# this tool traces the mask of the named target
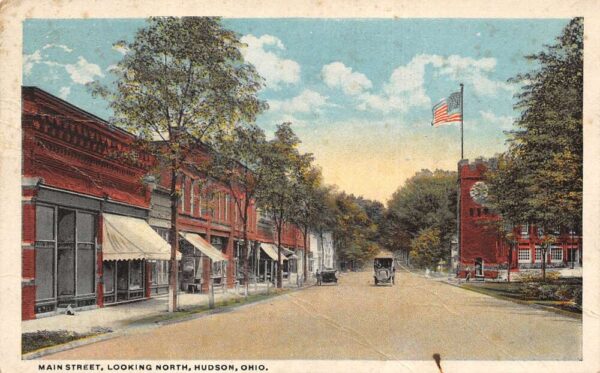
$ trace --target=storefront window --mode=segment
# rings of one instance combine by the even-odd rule
[[[58,215],[57,234],[58,240],[57,253],[57,282],[58,296],[70,296],[75,295],[75,219],[75,211],[62,209],[58,209]]]
[[[77,236],[78,240],[77,249],[77,295],[94,293],[95,281],[95,269],[96,265],[95,260],[95,227],[96,223],[94,215],[87,213],[77,213]]]
[[[142,288],[143,282],[143,270],[142,266],[143,262],[140,260],[134,260],[130,262],[130,275],[129,290],[137,290]]]
[[[104,289],[104,293],[106,294],[115,292],[114,291],[114,267],[116,262],[112,261],[108,262],[105,261],[103,264],[103,269]]]
[[[45,206],[37,206],[36,211],[36,242],[35,246],[36,254],[36,300],[50,299],[54,297],[54,257],[55,248],[54,223],[55,219],[54,215],[55,211],[54,208]]]

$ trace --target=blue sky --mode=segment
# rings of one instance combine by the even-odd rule
[[[260,116],[258,122],[269,134],[281,121],[290,121],[303,142],[302,150],[314,153],[328,183],[335,184],[342,190],[385,202],[406,179],[422,168],[455,169],[460,156],[460,135],[457,125],[431,128],[431,106],[459,88],[459,84],[464,82],[465,158],[491,156],[506,149],[504,131],[512,129],[514,95],[519,88],[507,83],[508,78],[535,68],[522,56],[542,50],[544,44],[551,44],[569,20],[481,19],[223,19],[224,26],[236,31],[248,46],[243,50],[246,60],[253,63],[267,83],[259,95],[269,102],[270,110]],[[80,20],[27,20],[24,24],[24,45],[23,84],[37,86],[101,117],[109,118],[111,114],[103,101],[91,97],[84,85],[91,80],[111,81],[110,66],[119,61],[125,51],[113,49],[112,44],[121,39],[132,40],[136,30],[146,23],[141,19],[84,19]]]

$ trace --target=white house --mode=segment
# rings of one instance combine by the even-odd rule
[[[317,270],[321,271],[324,269],[335,268],[335,252],[332,234],[331,232],[324,232],[320,234],[316,232],[311,232],[309,236],[310,244],[310,251],[312,255],[309,259],[309,272],[316,273]]]

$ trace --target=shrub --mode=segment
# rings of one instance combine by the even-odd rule
[[[526,297],[531,298],[538,298],[540,294],[540,290],[538,285],[537,283],[529,282],[525,282],[521,287],[521,291]]]
[[[563,301],[568,301],[573,299],[574,297],[574,291],[577,289],[572,287],[574,286],[564,285],[560,285],[562,286],[559,286],[554,295],[555,299]]]
[[[547,271],[546,274],[546,280],[549,281],[557,281],[559,278],[560,280],[560,273],[556,271]],[[541,280],[541,272],[539,275]]]
[[[557,291],[558,287],[554,285],[542,285],[538,287],[539,291],[538,298],[541,300],[550,300],[554,299],[555,295],[556,290]]]
[[[520,281],[525,283],[536,282],[542,282],[542,273],[538,271],[531,271],[529,272],[524,272],[519,275]],[[546,271],[546,281],[551,282],[557,281],[560,277],[560,273],[555,271]]]
[[[583,294],[582,289],[581,287],[577,287],[573,289],[573,300],[579,309],[583,308],[582,307],[582,296]]]

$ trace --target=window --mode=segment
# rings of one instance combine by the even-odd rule
[[[180,199],[180,207],[181,211],[185,211],[185,206],[186,184],[186,180],[185,175],[182,175],[181,178],[181,183],[180,190],[181,194]]]
[[[62,209],[58,209],[58,214],[57,235],[58,239],[57,262],[57,292],[59,297],[64,296],[75,296],[75,211]]]
[[[190,214],[193,215],[194,213],[194,209],[195,189],[194,191],[195,186],[195,182],[192,178],[191,182],[190,193]]]
[[[551,248],[550,252],[551,260],[554,261],[562,261],[563,259],[563,250],[560,248]]]
[[[134,260],[130,262],[130,267],[129,290],[135,290],[142,289],[143,270],[142,266],[143,264],[142,260]]]
[[[104,292],[105,294],[109,294],[114,292],[114,267],[116,262],[114,261],[106,261],[104,262],[103,263],[103,270],[104,288]]]
[[[95,260],[95,226],[96,228],[95,216],[91,214],[78,212],[77,217],[77,295],[89,294],[93,294],[95,285],[95,269],[96,265]]]
[[[535,251],[535,260],[537,261],[541,261],[542,259],[542,248],[538,247],[537,247]],[[547,253],[546,257],[548,255],[548,251]]]
[[[477,208],[477,216],[480,217],[481,215],[481,208]]]
[[[521,233],[520,231],[521,236],[526,237],[528,237],[529,233],[529,224],[525,224],[521,226]]]
[[[224,219],[225,221],[229,221],[229,203],[230,199],[229,194],[226,194],[224,200]]]
[[[518,254],[518,261],[520,262],[524,262],[526,263],[531,261],[530,252],[530,250],[528,249],[519,249]]]
[[[486,215],[490,214],[489,213],[489,209],[488,208],[484,208],[483,210],[483,214]]]
[[[55,237],[55,210],[53,207],[41,206],[37,206],[36,211],[36,241],[35,245],[36,269],[36,300],[50,299],[54,298],[54,268],[55,248],[56,244]]]
[[[470,215],[472,218],[474,215],[474,209],[472,208],[469,209]]]
[[[61,297],[67,297],[94,295],[96,283],[96,215],[86,212],[49,206],[40,205],[36,206],[36,241],[35,245],[36,253],[36,301],[51,301]]]

